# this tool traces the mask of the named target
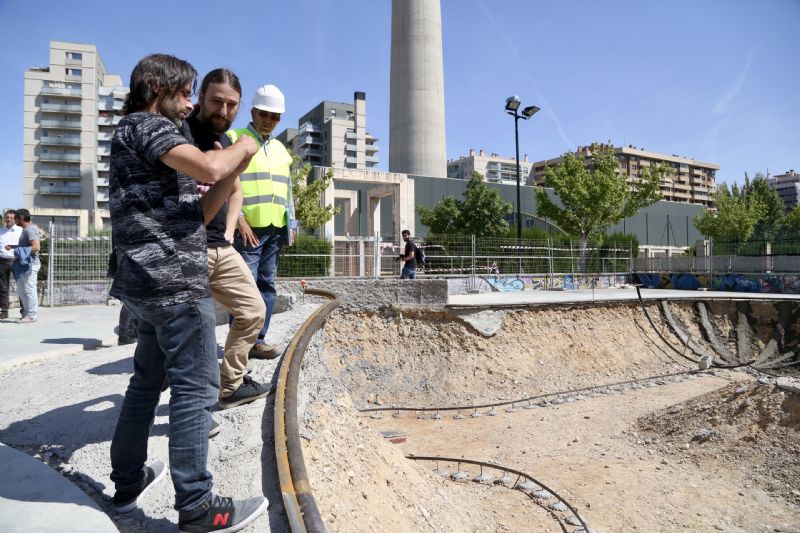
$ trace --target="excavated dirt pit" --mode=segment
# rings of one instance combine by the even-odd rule
[[[653,380],[647,386],[584,392],[529,409],[520,401],[515,412],[481,410],[441,411],[436,419],[421,419],[418,412],[384,411],[379,420],[358,409],[392,406],[447,407],[503,401],[696,369],[699,353],[723,346],[732,362],[751,360],[768,351],[788,362],[797,361],[798,304],[782,309],[770,303],[710,302],[702,311],[696,303],[647,304],[659,337],[636,304],[529,308],[493,314],[496,332],[485,333],[448,311],[397,309],[376,313],[335,313],[309,351],[301,379],[304,414],[304,446],[311,484],[326,524],[335,531],[580,531],[564,519],[572,514],[545,510],[554,500],[542,501],[502,485],[452,481],[431,472],[437,466],[454,473],[456,464],[413,461],[404,456],[444,456],[492,462],[530,474],[565,498],[596,531],[732,531],[737,532],[800,531],[800,414],[796,380],[782,387],[739,370],[720,369]],[[699,324],[704,313],[710,318],[711,332]],[[380,433],[402,436],[394,444]],[[479,468],[461,465],[474,476]],[[689,336],[689,346],[678,330]]]

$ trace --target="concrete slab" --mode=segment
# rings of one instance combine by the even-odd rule
[[[118,531],[109,517],[86,494],[56,471],[33,457],[0,443],[0,531],[7,533],[33,533],[58,531],[62,533],[80,533],[87,532],[110,533]]]
[[[120,306],[94,305],[83,306],[47,307],[40,307],[38,322],[21,324],[15,319],[0,320],[0,368],[11,366],[55,356],[66,356],[87,349],[93,349],[117,344],[117,336],[113,331],[118,323]],[[16,314],[18,310],[12,310],[12,314]]]
[[[477,294],[449,295],[447,307],[511,307],[548,304],[561,304],[624,301],[638,300],[635,288],[625,289],[586,289],[562,291],[529,290],[510,292],[490,292]],[[689,291],[662,289],[641,289],[642,298],[648,300],[660,300],[664,299],[677,300],[707,300],[712,299],[735,300],[800,300],[800,295],[760,293],[746,293],[722,291]]]

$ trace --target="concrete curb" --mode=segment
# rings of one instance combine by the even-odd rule
[[[110,533],[118,531],[111,520],[89,496],[55,470],[31,456],[0,443],[0,531],[7,533],[33,533],[58,531],[62,533],[80,533],[88,531],[103,533]]]

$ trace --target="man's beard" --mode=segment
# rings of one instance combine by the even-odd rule
[[[201,107],[196,115],[199,122],[203,124],[213,131],[216,134],[222,134],[229,130],[231,127],[233,119],[229,120],[222,116],[217,114],[205,115]]]
[[[181,117],[181,115],[186,113],[186,108],[182,103],[181,98],[175,95],[173,97],[163,100],[159,108],[159,113],[172,122],[179,128],[182,126],[185,116]]]

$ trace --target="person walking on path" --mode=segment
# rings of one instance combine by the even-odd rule
[[[244,259],[250,270],[266,306],[264,323],[250,352],[250,357],[272,359],[278,357],[282,351],[276,346],[266,344],[266,338],[276,297],[275,283],[282,244],[292,245],[296,228],[290,174],[292,158],[281,142],[271,135],[285,111],[285,101],[283,93],[274,85],[264,85],[257,90],[252,102],[251,115],[252,120],[247,128],[228,130],[227,135],[233,141],[246,137],[254,138],[260,149],[240,177],[243,196],[243,205],[238,222],[238,235],[233,244]]]
[[[18,323],[32,323],[38,320],[38,302],[37,287],[38,275],[41,265],[39,255],[41,247],[40,241],[41,237],[38,227],[31,222],[30,212],[26,209],[17,209],[15,216],[15,223],[22,228],[17,245],[5,244],[6,251],[13,251],[14,257],[12,268],[22,309],[23,315]]]
[[[22,228],[15,224],[16,211],[9,209],[4,214],[3,220],[4,224],[0,229],[0,319],[8,319],[9,305],[9,301],[10,281],[14,259],[14,252],[13,248],[6,249],[6,245],[16,246],[18,244]]]
[[[228,199],[212,218],[204,205],[208,253],[208,270],[212,295],[233,316],[225,346],[224,357],[220,371],[220,388],[219,405],[222,410],[248,403],[268,395],[272,385],[259,383],[246,374],[250,349],[255,343],[264,321],[266,307],[251,272],[241,256],[231,245],[234,232],[243,201],[241,186],[236,177]],[[203,152],[215,149],[216,142],[223,147],[231,146],[231,141],[224,133],[229,129],[237,114],[241,97],[241,85],[235,73],[226,69],[215,69],[207,74],[202,81],[197,104],[192,114],[187,119],[182,133]]]
[[[400,261],[404,262],[401,272],[401,279],[415,279],[417,270],[416,245],[410,237],[410,231],[406,229],[401,232],[402,239],[406,243],[403,255],[399,256]]]
[[[203,153],[180,134],[178,127],[190,112],[197,72],[190,63],[167,54],[152,54],[142,59],[132,71],[124,115],[112,138],[110,178],[110,206],[115,258],[111,263],[113,279],[110,294],[122,300],[138,321],[138,342],[134,355],[134,371],[128,386],[111,443],[111,479],[115,485],[113,504],[118,512],[131,512],[152,486],[166,476],[164,463],[147,464],[147,442],[162,386],[167,378],[171,388],[170,402],[169,467],[175,492],[175,503],[181,532],[239,531],[265,510],[268,501],[262,496],[236,502],[212,493],[213,475],[207,470],[208,436],[211,425],[211,409],[218,401],[219,385],[214,314],[209,285],[205,226],[195,180],[210,183],[227,181],[239,174],[259,147],[250,139],[243,139],[227,148]],[[230,186],[218,188],[226,197]]]

